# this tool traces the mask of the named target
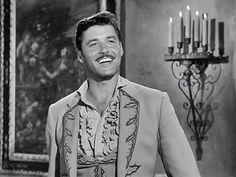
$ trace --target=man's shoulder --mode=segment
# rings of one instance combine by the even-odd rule
[[[134,83],[137,88],[143,91],[145,91],[149,93],[161,94],[165,93],[164,92],[156,88],[154,88],[144,85],[138,83]]]
[[[131,81],[126,79],[127,85],[135,90],[137,90],[135,91],[139,94],[151,95],[151,96],[153,95],[158,96],[162,96],[166,93],[165,92],[160,90],[156,88],[152,88],[148,86],[143,85],[136,82]]]
[[[60,99],[52,104],[51,104],[50,108],[51,107],[61,108],[67,106],[71,101],[72,100],[77,96],[78,96],[77,90],[64,97]]]

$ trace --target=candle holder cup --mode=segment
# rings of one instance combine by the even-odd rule
[[[222,49],[219,49],[219,54],[222,58],[224,54],[224,49],[220,48]]]
[[[181,51],[181,50],[183,46],[183,42],[177,42],[177,47],[180,55]]]
[[[191,38],[185,38],[184,43],[189,44],[191,43]]]
[[[207,52],[208,50],[208,45],[206,44],[207,45],[203,45],[202,48],[203,52]]]
[[[168,47],[168,52],[169,54],[173,54],[174,52],[174,47]]]
[[[180,49],[183,47],[183,42],[177,42],[177,48]]]
[[[194,41],[194,46],[196,50],[197,47],[197,50],[200,46],[200,41]]]

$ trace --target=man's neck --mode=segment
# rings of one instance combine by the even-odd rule
[[[102,114],[105,109],[109,103],[111,99],[112,98],[118,81],[118,76],[120,75],[116,75],[111,78],[112,79],[100,81],[99,82],[94,80],[90,78],[88,80],[88,90],[86,96],[87,100],[94,104],[100,113]]]

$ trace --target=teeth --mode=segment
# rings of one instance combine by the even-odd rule
[[[103,58],[98,62],[100,63],[109,62],[113,60],[110,58],[105,58],[107,57]]]

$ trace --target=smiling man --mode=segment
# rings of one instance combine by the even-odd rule
[[[81,60],[85,66],[87,74],[87,79],[78,90],[55,103],[50,106],[47,120],[46,135],[49,154],[49,177],[67,176],[74,177],[154,177],[156,170],[156,159],[161,158],[167,174],[170,177],[200,177],[199,172],[193,154],[168,97],[167,93],[145,87],[127,80],[121,77],[119,71],[123,50],[117,21],[114,15],[108,12],[101,12],[90,17],[83,19],[78,23],[76,35],[76,45]]]
[[[117,78],[119,74],[119,69],[121,57],[123,55],[123,51],[122,46],[116,33],[113,27],[109,25],[105,25],[101,26],[95,25],[86,30],[83,34],[83,38],[81,48],[79,52],[80,56],[84,63],[87,69],[88,78],[98,81],[109,80],[114,76]]]

